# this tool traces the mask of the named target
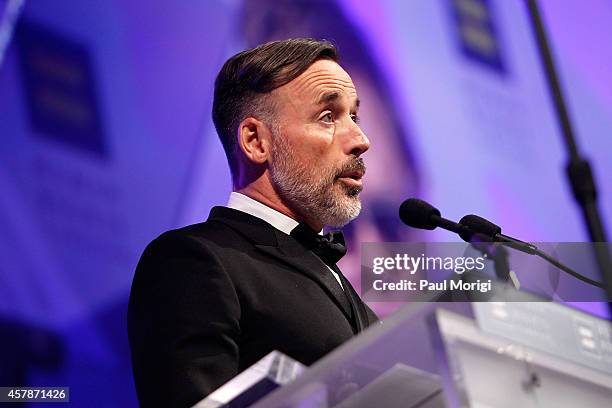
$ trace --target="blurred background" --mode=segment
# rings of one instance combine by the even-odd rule
[[[434,203],[451,220],[472,212],[496,221],[506,234],[533,241],[588,241],[588,235],[565,177],[566,154],[537,51],[525,4],[522,0],[418,0],[402,1],[320,0],[272,1],[0,0],[0,385],[70,386],[73,406],[126,407],[136,406],[126,331],[127,300],[134,268],[145,245],[165,230],[205,220],[212,205],[225,205],[231,188],[229,170],[210,117],[214,77],[226,59],[238,51],[276,38],[311,37],[331,40],[339,46],[342,64],[353,77],[362,101],[362,126],[373,145],[364,157],[368,166],[361,217],[346,228],[350,251],[340,266],[358,288],[360,242],[415,240],[455,242],[456,238],[443,231],[413,233],[399,223],[396,210],[404,198],[416,196]],[[539,0],[580,147],[594,167],[604,222],[612,218],[612,7],[609,0]],[[594,314],[605,315],[603,304],[585,303],[574,305]],[[398,305],[373,304],[382,316],[391,313]]]

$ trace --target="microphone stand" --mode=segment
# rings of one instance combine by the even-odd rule
[[[528,9],[534,31],[539,53],[543,63],[549,89],[552,95],[554,105],[561,128],[564,142],[568,151],[568,163],[566,169],[567,175],[575,198],[581,208],[589,234],[591,242],[608,242],[597,205],[597,191],[590,164],[588,160],[580,154],[576,141],[564,99],[545,31],[536,0],[527,0]],[[595,244],[593,248],[599,270],[603,281],[611,320],[612,318],[612,265],[607,246]]]
[[[506,282],[511,281],[517,290],[518,288],[512,277],[509,261],[508,252],[503,244],[481,241],[471,241],[470,244],[480,252],[484,254],[493,260],[496,278],[501,281]]]

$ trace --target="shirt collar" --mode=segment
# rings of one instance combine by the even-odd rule
[[[277,229],[289,235],[290,233],[299,223],[293,219],[243,194],[236,192],[232,192],[227,203],[227,207],[252,215],[265,221]]]

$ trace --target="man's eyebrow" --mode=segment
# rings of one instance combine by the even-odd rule
[[[317,105],[320,105],[336,101],[340,96],[339,92],[331,91],[333,92],[327,92],[322,95],[317,102]]]
[[[340,97],[340,93],[335,91],[331,91],[333,92],[327,92],[322,95],[317,102],[317,105],[321,105],[323,104],[335,102]],[[355,106],[357,109],[360,105],[360,100],[358,97],[355,102]]]

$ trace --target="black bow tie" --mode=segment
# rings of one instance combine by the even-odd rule
[[[290,235],[303,245],[314,252],[324,262],[331,267],[335,265],[346,253],[345,241],[342,232],[338,231],[331,232],[325,235],[320,235],[306,224],[301,223],[291,231]]]

